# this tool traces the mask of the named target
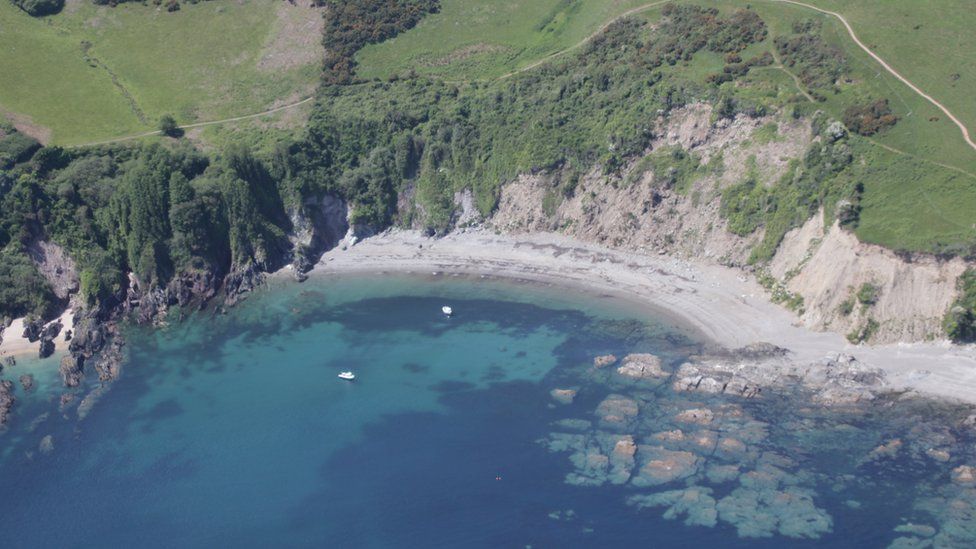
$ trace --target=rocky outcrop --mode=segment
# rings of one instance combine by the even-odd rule
[[[8,419],[9,414],[15,403],[16,399],[13,394],[14,390],[14,384],[8,380],[0,380],[0,427],[5,425]]]
[[[30,342],[33,343],[39,341],[44,330],[44,321],[40,319],[24,320],[24,330],[22,336]]]
[[[872,400],[885,391],[885,374],[883,370],[863,365],[850,355],[833,354],[816,363],[797,363],[783,356],[744,361],[735,359],[705,358],[683,364],[675,375],[672,385],[675,390],[719,394],[732,394],[747,398],[759,397],[765,388],[774,388],[789,391],[799,387],[811,392],[813,401],[826,405],[843,405]]]
[[[62,247],[55,243],[43,238],[35,238],[29,242],[26,248],[26,252],[37,268],[51,286],[55,295],[60,299],[65,301],[79,289],[79,279],[77,267],[74,261]]]
[[[33,375],[29,374],[24,374],[19,377],[19,381],[22,387],[25,392],[29,392],[34,389],[35,383]]]
[[[225,277],[224,281],[225,305],[232,306],[236,304],[248,293],[252,291],[260,285],[265,279],[265,272],[258,266],[252,263],[250,263],[234,270]]]
[[[624,357],[622,364],[617,370],[618,375],[635,379],[664,378],[670,375],[661,368],[661,360],[652,354],[642,353],[640,354],[631,354]]]
[[[62,357],[59,368],[59,372],[61,376],[63,383],[66,387],[76,387],[80,384],[84,374],[83,368],[84,364],[84,358],[71,354]]]

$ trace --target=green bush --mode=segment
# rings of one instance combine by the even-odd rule
[[[17,6],[32,16],[38,17],[55,14],[61,11],[64,5],[64,0],[11,0],[13,4]]]
[[[854,105],[846,108],[843,118],[844,124],[852,131],[861,135],[870,136],[893,126],[898,122],[898,117],[892,113],[887,99],[880,99],[863,105]]]
[[[945,315],[943,322],[943,327],[948,337],[953,341],[959,343],[965,343],[976,342],[976,270],[969,268],[961,275],[957,281],[958,296]]]
[[[38,271],[32,262],[22,253],[7,250],[0,253],[0,318],[15,318],[29,315],[41,318],[48,318],[54,314],[58,301],[50,285]]]
[[[857,301],[863,305],[868,306],[874,305],[878,300],[880,293],[880,288],[872,283],[865,283],[861,285],[856,294]]]

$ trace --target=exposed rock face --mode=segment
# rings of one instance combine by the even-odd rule
[[[318,199],[308,199],[299,210],[292,210],[289,214],[293,227],[292,243],[294,251],[293,265],[296,276],[302,281],[306,274],[318,261],[322,254],[336,246],[344,237],[349,230],[348,218],[349,212],[348,206],[343,199],[331,195],[325,195]]]
[[[226,296],[226,304],[231,306],[240,301],[244,295],[252,291],[264,281],[265,277],[265,273],[256,265],[250,264],[236,269],[227,275],[224,281],[224,285]]]
[[[17,399],[13,396],[14,385],[10,380],[0,380],[0,427],[6,424],[9,414]]]
[[[942,319],[956,295],[956,281],[967,266],[962,259],[944,260],[922,255],[907,257],[875,245],[859,242],[854,234],[844,230],[837,224],[825,228],[821,211],[803,226],[788,233],[770,266],[770,274],[785,282],[788,290],[802,296],[804,305],[803,323],[812,329],[831,330],[846,334],[864,325],[870,317],[880,324],[870,342],[887,342],[921,340],[942,334]],[[848,314],[841,313],[841,304],[852,297],[865,282],[878,287],[876,303],[863,307],[856,307]]]
[[[669,374],[661,369],[661,360],[657,357],[651,354],[631,354],[624,357],[622,364],[617,370],[617,373],[623,376],[636,379],[661,378],[667,377]]]
[[[50,241],[43,239],[34,239],[28,244],[26,249],[27,253],[42,275],[50,284],[56,296],[61,300],[65,300],[79,289],[79,280],[76,264],[62,247]]]

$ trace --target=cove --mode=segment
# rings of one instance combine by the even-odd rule
[[[956,408],[929,403],[891,401],[844,413],[822,410],[789,393],[752,400],[675,393],[669,385],[619,377],[614,368],[632,354],[653,354],[667,373],[708,348],[709,343],[664,316],[616,299],[540,285],[478,279],[379,275],[312,279],[304,284],[273,282],[227,314],[191,313],[158,329],[129,328],[124,374],[82,415],[76,403],[62,408],[52,362],[24,362],[5,374],[34,371],[39,388],[20,397],[16,420],[0,439],[1,546],[6,547],[101,547],[322,546],[337,547],[680,546],[883,546],[950,533],[957,542],[971,526],[971,487],[953,481],[954,469],[973,447]],[[681,475],[660,479],[654,461],[677,464]],[[918,457],[934,446],[952,455],[945,464]],[[611,354],[621,362],[597,370],[593,358]],[[553,398],[555,388],[576,392],[570,403]],[[353,384],[335,378],[342,369],[357,372]],[[872,451],[899,439],[891,456]],[[42,451],[38,445],[49,435],[54,450]],[[455,308],[451,319],[439,313],[445,303]],[[625,439],[635,441],[633,456],[626,453]],[[708,410],[708,422],[688,412]]]

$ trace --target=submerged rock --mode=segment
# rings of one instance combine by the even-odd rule
[[[559,388],[551,390],[550,393],[551,397],[558,402],[564,404],[571,404],[573,401],[577,393],[577,391],[573,389],[557,389]]]
[[[47,435],[42,438],[39,444],[38,448],[41,454],[47,454],[51,453],[54,449],[54,441],[52,435]]]
[[[704,425],[711,424],[714,418],[714,413],[709,408],[696,408],[694,409],[684,410],[675,416],[675,420],[681,423],[686,423]]]
[[[660,446],[649,446],[641,445],[638,449],[642,464],[637,475],[630,481],[634,486],[641,487],[655,486],[665,484],[689,477],[698,472],[700,460],[697,455],[689,451],[669,450]]]
[[[717,507],[721,520],[735,526],[740,537],[770,537],[777,533],[788,537],[816,539],[832,531],[832,519],[825,511],[814,505],[811,491],[797,486],[787,486],[781,490],[738,488],[718,502]]]
[[[600,418],[600,422],[605,426],[620,428],[628,428],[638,414],[639,410],[637,402],[630,398],[617,394],[611,394],[599,404],[596,411],[596,415]]]
[[[712,489],[694,486],[683,490],[675,490],[646,495],[637,495],[629,498],[627,503],[640,509],[658,507],[669,507],[662,516],[666,519],[672,520],[685,516],[684,523],[689,526],[696,526],[713,527],[717,524],[718,512],[716,508],[716,501],[712,496]]]
[[[551,452],[571,452],[570,460],[575,470],[566,476],[566,482],[573,485],[590,486],[598,486],[608,482],[612,484],[625,484],[630,478],[635,462],[634,457],[636,446],[631,435],[616,435],[597,431],[589,434],[563,433],[552,433],[545,443]]]
[[[24,374],[20,376],[19,380],[24,391],[29,392],[33,389],[35,384],[33,375],[29,374]]]
[[[958,485],[969,487],[976,486],[976,467],[966,465],[962,465],[952,469],[951,476],[952,482]]]

